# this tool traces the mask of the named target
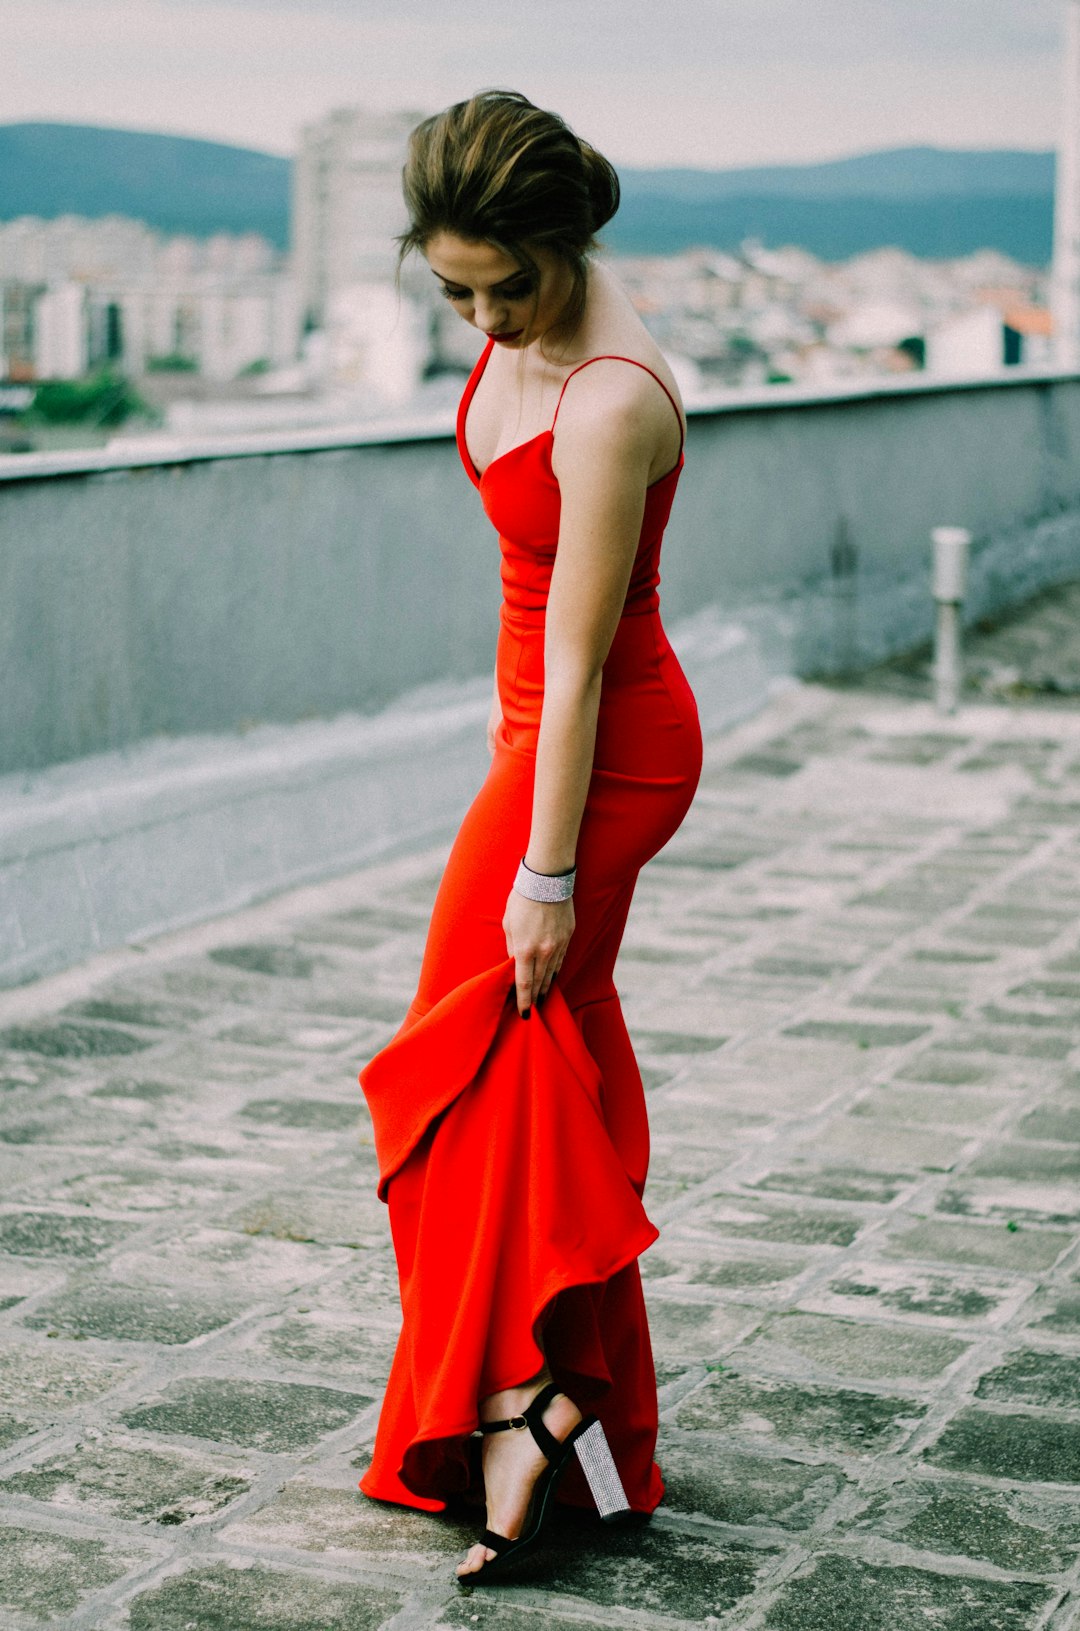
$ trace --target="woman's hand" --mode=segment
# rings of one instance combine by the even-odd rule
[[[506,936],[507,954],[515,959],[515,977],[518,1012],[524,1018],[528,1017],[533,1003],[546,994],[563,961],[575,924],[572,898],[555,904],[534,902],[511,888],[502,925]]]

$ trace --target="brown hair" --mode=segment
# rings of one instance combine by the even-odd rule
[[[595,234],[617,211],[621,192],[613,165],[587,143],[581,140],[557,114],[540,109],[519,92],[496,89],[482,91],[421,122],[410,134],[402,187],[411,225],[398,238],[398,264],[442,230],[468,240],[493,244],[537,277],[538,265],[524,246],[526,242],[550,248],[562,256],[573,274],[573,292],[564,322],[575,328],[583,312],[586,287],[586,253],[596,248]]]

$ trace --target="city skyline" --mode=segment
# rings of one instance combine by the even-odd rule
[[[451,9],[415,0],[406,15],[380,0],[0,0],[0,23],[15,70],[5,97],[6,121],[40,120],[166,131],[292,154],[302,126],[337,105],[438,107],[486,85],[511,85],[560,113],[619,164],[718,167],[822,160],[889,146],[1049,148],[1056,143],[1060,94],[1062,0],[1030,0],[1021,19],[1010,0],[913,0],[901,9],[888,0],[813,0],[795,12],[781,0],[670,0],[661,31],[626,26],[635,17],[625,0],[545,0],[545,55],[538,54],[533,30],[492,0],[457,0]]]

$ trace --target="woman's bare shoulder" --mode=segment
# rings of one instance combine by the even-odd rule
[[[654,378],[641,367],[628,367],[623,356],[600,358],[573,377],[562,401],[552,448],[552,466],[559,484],[578,478],[591,487],[601,466],[620,472],[620,479],[639,479],[646,485],[672,466],[677,457],[683,431],[681,408],[677,415]]]
[[[676,383],[663,357],[654,358],[645,347],[638,346],[638,356],[629,350],[598,353],[568,380],[560,405],[556,429],[575,434],[604,425],[609,437],[647,442],[666,438],[674,429],[676,415],[681,427],[685,426],[685,413]]]
[[[639,414],[655,401],[671,415],[671,409],[657,386],[657,377],[667,386],[677,402],[678,394],[651,361],[631,356],[628,352],[599,353],[568,380],[560,409],[559,425],[566,418],[617,417],[622,413]]]

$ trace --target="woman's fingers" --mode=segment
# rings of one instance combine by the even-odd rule
[[[533,957],[519,957],[515,958],[515,978],[518,1012],[524,1018],[528,1017],[534,1000],[536,963]]]
[[[537,903],[510,890],[502,926],[506,937],[507,953],[515,964],[515,989],[518,1013],[527,1018],[535,1001],[546,994],[566,954],[566,949],[574,929],[573,907],[571,900],[560,903]]]
[[[538,957],[515,958],[515,980],[517,991],[518,1010],[522,1017],[526,1017],[526,1010],[547,994],[562,962]]]
[[[548,972],[543,977],[543,984],[540,988],[540,997],[546,997],[551,989],[551,983],[563,965],[563,959],[559,957],[548,965]]]
[[[540,998],[546,997],[549,991],[555,977],[558,972],[561,965],[561,961],[553,961],[548,967],[545,974],[538,994]]]

